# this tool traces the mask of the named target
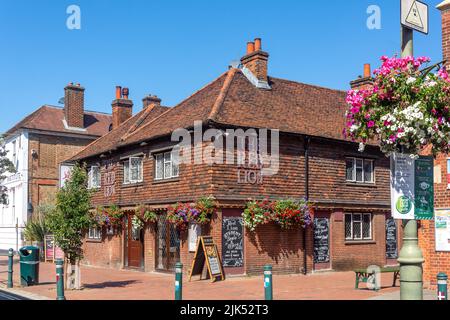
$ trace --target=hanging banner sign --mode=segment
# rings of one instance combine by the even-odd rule
[[[395,153],[391,158],[391,198],[392,214],[395,219],[410,220],[429,220],[433,219],[434,209],[434,183],[433,158],[429,157],[421,157],[417,160],[413,160],[409,155],[399,154]]]
[[[436,251],[441,252],[450,252],[450,209],[437,209],[435,215],[435,233]]]

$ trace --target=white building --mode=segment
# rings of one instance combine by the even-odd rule
[[[15,166],[17,172],[13,174],[9,173],[6,174],[7,177],[2,184],[7,187],[8,201],[7,205],[0,205],[1,209],[0,224],[0,250],[5,250],[11,248],[16,250],[22,246],[23,242],[23,227],[24,223],[27,219],[28,213],[28,160],[28,132],[25,130],[21,130],[14,135],[7,137],[5,141],[5,148],[8,152],[7,156]]]

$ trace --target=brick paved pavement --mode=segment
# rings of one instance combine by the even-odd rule
[[[124,270],[120,271],[100,268],[82,267],[82,282],[85,289],[78,291],[66,291],[66,299],[88,300],[173,300],[174,275],[151,273],[146,273]],[[323,273],[306,276],[301,275],[283,276],[274,275],[274,298],[289,300],[360,300],[378,297],[396,292],[400,289],[388,287],[392,284],[392,274],[382,274],[382,283],[383,289],[378,292],[354,289],[354,272],[340,272],[338,273]],[[188,282],[185,277],[184,282],[183,298],[187,300],[258,300],[264,298],[263,281],[262,277],[229,278],[225,281],[212,284],[208,281],[196,281]],[[40,263],[40,281],[41,285],[27,288],[20,288],[20,290],[36,295],[43,296],[53,299],[56,297],[55,274],[55,266],[50,263]],[[5,257],[0,257],[0,284],[6,284],[7,274],[7,262]],[[19,288],[19,265],[15,260],[14,271],[15,288]],[[361,284],[362,289],[365,284]]]

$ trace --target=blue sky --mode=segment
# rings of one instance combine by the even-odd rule
[[[240,1],[186,0],[182,1],[164,0],[24,0],[6,1],[0,2],[0,31],[2,42],[0,54],[0,107],[3,112],[0,118],[0,132],[4,131],[43,104],[58,105],[58,100],[64,95],[63,88],[69,82],[81,83],[86,89],[86,109],[110,113],[115,85],[128,86],[135,104],[134,113],[141,109],[141,99],[148,93],[155,94],[162,98],[164,105],[173,106],[223,73],[229,64],[244,55],[247,41],[261,36],[264,50],[270,53],[269,75],[337,89],[348,89],[348,83],[362,73],[364,62],[377,66],[379,56],[398,54],[400,45],[399,0],[338,0],[321,1],[291,0],[268,1],[260,0]],[[435,7],[440,0],[426,0],[430,8],[430,31],[428,37],[415,32],[415,55],[427,55],[437,62],[441,60],[441,37],[440,14]],[[66,9],[73,3],[81,8],[81,30],[68,30]],[[368,6],[373,4],[381,8],[381,30],[369,30],[366,26]]]

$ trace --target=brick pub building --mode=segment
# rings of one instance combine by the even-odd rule
[[[450,252],[437,251],[436,244],[436,237],[435,220],[430,221],[421,221],[419,232],[419,244],[422,249],[425,261],[423,266],[424,270],[424,286],[434,288],[437,284],[437,273],[444,272],[450,275]],[[435,210],[450,209],[450,156],[447,154],[439,154],[435,160]],[[443,58],[447,63],[447,69],[450,61],[450,0],[445,0],[436,7],[442,12],[442,36]]]
[[[375,264],[381,266],[396,264],[399,231],[390,215],[389,161],[376,146],[368,146],[363,153],[358,152],[358,145],[343,139],[346,105],[344,92],[268,76],[268,53],[262,50],[260,38],[247,44],[247,52],[240,65],[231,67],[216,79],[173,108],[160,107],[161,100],[154,96],[144,98],[144,109],[132,117],[132,102],[118,93],[113,103],[113,130],[81,151],[72,160],[86,163],[91,176],[95,177],[92,207],[117,205],[125,212],[124,227],[116,233],[105,230],[90,230],[84,245],[85,264],[116,268],[133,268],[145,271],[172,271],[176,261],[184,263],[185,272],[189,270],[194,254],[189,245],[189,232],[179,232],[166,221],[166,208],[178,202],[193,202],[203,196],[213,196],[217,201],[218,207],[211,223],[201,227],[201,235],[212,235],[223,256],[222,231],[224,222],[236,218],[242,224],[241,215],[248,199],[300,199],[308,196],[313,203],[316,228],[320,228],[322,237],[316,237],[313,228],[284,231],[275,225],[260,226],[253,232],[242,229],[242,259],[231,267],[226,257],[222,256],[226,274],[259,274],[264,265],[270,263],[276,273],[308,273],[319,270],[346,270]],[[201,123],[203,130],[210,128],[225,130],[229,128],[278,129],[280,161],[278,173],[272,176],[242,182],[242,174],[258,174],[258,168],[225,164],[173,164],[170,152],[176,143],[171,141],[172,132],[178,128],[193,129],[195,123]],[[159,221],[155,224],[149,224],[139,231],[130,223],[136,207],[142,203],[158,211]],[[365,76],[351,84],[358,87],[370,83],[370,72],[366,66]],[[135,169],[131,179],[130,167]]]

